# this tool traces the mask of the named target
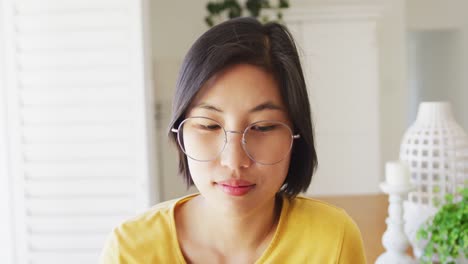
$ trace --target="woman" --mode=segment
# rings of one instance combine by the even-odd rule
[[[102,263],[350,263],[366,263],[359,229],[344,211],[319,201],[296,196],[308,188],[317,162],[308,96],[298,54],[292,37],[285,27],[275,23],[263,25],[251,18],[238,18],[219,24],[202,35],[192,46],[184,60],[177,84],[169,136],[179,147],[179,171],[189,185],[195,184],[200,193],[156,205],[147,212],[118,226],[109,238],[101,258]]]

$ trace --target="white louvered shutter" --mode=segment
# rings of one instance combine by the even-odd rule
[[[48,264],[61,263],[96,263],[106,236],[117,223],[150,205],[153,188],[150,177],[152,161],[150,140],[152,124],[150,106],[148,73],[143,37],[143,0],[3,0],[6,43],[6,95],[8,118],[7,126],[10,162],[9,176],[13,187],[12,191],[14,212],[15,263]]]

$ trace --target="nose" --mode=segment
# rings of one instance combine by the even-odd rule
[[[227,131],[227,142],[225,148],[221,154],[221,158],[220,159],[221,165],[229,168],[233,170],[237,170],[243,168],[248,168],[253,162],[246,153],[242,145],[242,133],[234,131]]]

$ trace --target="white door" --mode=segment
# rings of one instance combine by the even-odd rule
[[[156,159],[152,154],[152,134],[153,122],[151,88],[148,65],[150,55],[145,53],[144,14],[144,0],[0,0],[2,55],[0,82],[1,87],[0,102],[0,181],[2,194],[0,204],[0,224],[9,233],[0,240],[0,247],[6,249],[5,257],[11,263],[96,263],[106,236],[117,223],[154,203],[157,196],[152,166]]]
[[[285,20],[298,42],[308,86],[314,124],[316,145],[319,163],[317,172],[308,191],[308,195],[331,195],[377,193],[380,176],[379,113],[379,86],[378,65],[377,22],[380,15],[378,6],[364,4],[357,1],[351,5],[343,5],[328,2],[318,3],[310,1],[301,8],[291,9],[285,16]]]

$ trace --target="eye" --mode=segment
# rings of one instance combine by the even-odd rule
[[[197,123],[195,127],[198,129],[209,131],[215,131],[220,129],[221,127],[217,124],[209,124]]]
[[[258,124],[253,126],[249,129],[256,131],[261,132],[266,132],[271,131],[277,128],[278,125],[274,124]]]

